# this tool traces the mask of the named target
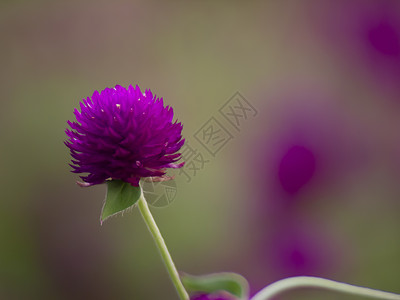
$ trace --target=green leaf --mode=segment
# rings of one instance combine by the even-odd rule
[[[183,284],[185,288],[188,292],[197,292],[214,293],[223,291],[226,292],[240,300],[249,300],[249,291],[248,284],[246,279],[240,275],[235,273],[215,273],[207,275],[196,276],[185,274],[181,275],[181,279]]]
[[[100,220],[102,225],[104,220],[111,216],[116,214],[122,212],[136,203],[140,197],[141,193],[141,187],[135,187],[126,182],[119,180],[112,180],[107,182],[107,192],[105,202],[102,211]]]

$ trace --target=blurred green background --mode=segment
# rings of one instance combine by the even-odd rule
[[[0,204],[0,299],[178,299],[150,236],[136,208],[99,226],[99,218],[106,186],[79,188],[74,182],[79,178],[70,172],[68,148],[64,146],[66,121],[74,118],[73,110],[81,100],[106,87],[133,84],[152,91],[174,108],[175,115],[184,125],[184,135],[209,161],[190,181],[176,172],[177,195],[172,204],[162,208],[153,208],[153,212],[179,270],[193,274],[229,271],[237,272],[249,279],[252,294],[274,280],[295,275],[314,275],[400,293],[400,134],[400,3],[396,1],[266,1],[262,2],[204,1],[200,2],[160,1],[26,1],[0,2],[1,66],[0,155],[2,200]],[[234,137],[215,156],[211,156],[193,136],[211,117],[217,118]],[[257,111],[257,115],[241,118],[239,131],[230,125],[218,111],[238,90]],[[348,299],[341,296],[313,291],[295,291],[279,299]]]

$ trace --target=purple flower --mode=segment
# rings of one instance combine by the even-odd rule
[[[384,93],[384,97],[377,97],[380,101],[384,99],[398,101],[400,90],[398,82],[400,78],[400,2],[395,0],[368,1],[358,0],[349,1],[327,0],[308,7],[310,14],[309,19],[311,32],[315,30],[317,34],[315,41],[327,41],[329,51],[333,51],[331,57],[339,58],[354,72],[359,72],[359,75],[352,73],[353,75],[371,81],[365,86],[369,89],[375,89],[379,92]],[[340,22],[337,21],[340,15]]]
[[[81,111],[74,110],[77,122],[67,121],[71,129],[65,131],[69,138],[65,143],[73,157],[71,165],[74,173],[88,173],[88,176],[80,176],[85,183],[79,183],[83,186],[89,186],[102,183],[109,179],[121,180],[129,183],[133,186],[138,186],[141,177],[158,177],[162,179],[168,178],[165,175],[166,168],[181,168],[185,163],[175,163],[181,158],[181,154],[177,153],[184,143],[181,133],[182,129],[182,123],[173,122],[173,109],[168,106],[164,107],[162,98],[157,98],[149,89],[142,93],[139,87],[129,86],[127,89],[118,85],[114,88],[107,88],[100,92],[95,91],[93,95],[80,103]]]
[[[235,299],[231,296],[227,295],[227,293],[218,293],[208,294],[200,293],[202,294],[197,294],[191,297],[190,300],[233,300]]]

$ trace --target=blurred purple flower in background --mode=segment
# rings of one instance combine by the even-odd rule
[[[384,56],[400,57],[400,35],[399,28],[395,28],[392,21],[387,19],[389,18],[385,17],[380,20],[374,22],[367,27],[367,32],[368,40],[373,49],[374,49],[379,53]]]
[[[368,151],[364,141],[364,133],[357,128],[355,121],[350,119],[331,98],[323,93],[316,90],[307,90],[303,88],[277,96],[279,103],[275,108],[276,126],[269,132],[259,139],[255,152],[250,156],[255,158],[254,166],[256,176],[254,181],[260,189],[260,202],[264,207],[266,203],[274,204],[275,209],[284,206],[289,202],[299,202],[308,193],[318,193],[326,188],[333,187],[338,183],[345,184],[348,177],[363,168],[368,157]],[[265,209],[261,211],[269,211]]]
[[[340,271],[344,266],[341,262],[346,261],[345,253],[349,253],[344,241],[338,239],[328,226],[321,223],[315,223],[315,212],[324,205],[325,198],[334,194],[337,187],[344,188],[363,171],[368,164],[369,153],[365,143],[366,134],[359,130],[356,119],[351,119],[341,107],[339,99],[317,88],[296,88],[294,83],[292,90],[283,92],[271,97],[277,100],[275,106],[269,108],[274,126],[265,131],[260,131],[250,157],[253,157],[252,171],[254,176],[253,184],[255,193],[254,212],[252,221],[255,229],[252,235],[255,244],[250,265],[257,265],[259,269],[246,274],[252,288],[252,293],[263,287],[264,283],[290,276],[326,276]]]
[[[182,125],[176,121],[172,124],[173,116],[173,110],[170,106],[164,107],[163,100],[158,98],[148,89],[143,94],[139,87],[131,86],[127,89],[118,85],[114,88],[106,88],[100,93],[95,91],[92,97],[85,100],[80,104],[81,112],[75,109],[74,113],[78,122],[67,121],[72,130],[65,130],[69,138],[65,143],[71,150],[73,173],[89,173],[89,175],[80,177],[87,183],[82,183],[83,187],[102,183],[108,179],[119,179],[137,187],[141,177],[156,177],[165,176],[165,168],[181,168],[184,163],[176,163],[181,157],[180,153],[176,153],[185,142],[181,135]]]
[[[317,34],[317,39],[328,44],[334,55],[341,54],[339,63],[350,63],[353,72],[359,72],[360,77],[367,76],[373,86],[377,87],[386,97],[393,97],[396,101],[400,92],[400,87],[398,83],[400,79],[400,2],[395,0],[367,1],[360,0],[342,1],[331,0],[314,3],[317,5],[307,7],[311,15],[310,21],[312,30]]]
[[[378,63],[396,63],[397,67],[400,62],[400,6],[397,0],[388,2],[383,1],[379,3],[377,2],[373,5],[364,5],[365,9],[360,9],[360,16],[354,15],[355,19],[359,18],[359,27],[360,39],[363,43],[372,61]]]
[[[299,145],[292,145],[288,150],[283,156],[281,162],[280,160],[278,175],[282,187],[288,194],[296,194],[300,190],[302,186],[306,185],[311,179],[314,174],[316,166],[316,160],[315,156],[311,150],[303,146]]]
[[[341,252],[341,246],[332,235],[328,231],[321,228],[321,224],[305,224],[305,222],[300,220],[295,221],[295,216],[292,221],[285,219],[285,222],[275,222],[275,226],[274,231],[268,239],[264,239],[264,243],[261,247],[264,253],[268,253],[268,265],[275,270],[276,276],[280,277],[327,274],[332,272],[340,261]]]

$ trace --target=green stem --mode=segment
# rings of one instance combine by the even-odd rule
[[[184,287],[180,279],[178,272],[176,268],[162,236],[149,209],[149,208],[142,192],[142,193],[138,201],[138,206],[144,220],[148,228],[151,233],[161,255],[163,261],[166,267],[170,277],[174,285],[181,300],[189,300],[189,296]]]
[[[400,300],[400,295],[392,293],[369,288],[356,286],[331,280],[316,277],[300,276],[298,277],[293,277],[280,280],[269,285],[255,295],[251,300],[267,300],[281,293],[292,289],[301,288],[320,288],[334,291],[379,299],[394,300]]]

